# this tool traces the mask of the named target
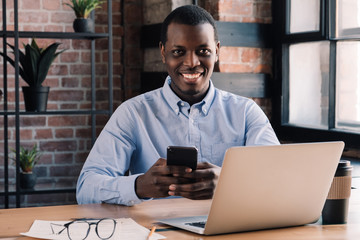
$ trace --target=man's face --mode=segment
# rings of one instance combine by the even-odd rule
[[[161,49],[162,61],[166,64],[167,70],[172,80],[170,85],[173,90],[182,100],[187,101],[191,104],[201,101],[208,89],[209,85],[209,80],[213,71],[215,62],[217,61],[219,48],[219,42],[215,42],[214,35],[214,30],[211,24],[207,23],[201,24],[194,26],[182,24],[172,23],[168,26],[166,45],[160,44]]]

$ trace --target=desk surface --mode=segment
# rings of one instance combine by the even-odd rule
[[[202,215],[206,214],[210,205],[210,201],[193,201],[185,199],[167,199],[163,200],[152,200],[132,207],[104,204],[78,205],[71,205],[44,207],[12,209],[6,209],[0,210],[0,240],[9,239],[24,240],[33,238],[22,237],[18,234],[21,232],[27,232],[31,225],[35,219],[46,220],[70,220],[71,218],[88,217],[107,217],[118,218],[127,217],[132,218],[140,224],[148,228],[154,223],[156,219],[172,217],[177,216]],[[213,236],[203,236],[180,230],[170,230],[158,232],[170,239],[186,240],[187,239],[220,239],[224,240],[231,239],[254,239],[258,240],[265,239],[269,240],[273,239],[279,240],[283,239],[290,240],[318,240],[322,239],[331,240],[333,239],[356,240],[360,239],[360,202],[359,189],[354,189],[350,200],[350,204],[348,224],[342,225],[328,225],[312,224],[304,226],[279,229]]]

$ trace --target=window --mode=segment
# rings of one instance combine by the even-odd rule
[[[360,13],[360,0],[282,0],[273,2],[274,6],[274,24],[277,28],[279,36],[275,41],[275,67],[274,75],[280,89],[274,102],[278,108],[274,110],[274,125],[281,139],[297,141],[314,141],[341,140],[345,141],[347,146],[360,146]]]

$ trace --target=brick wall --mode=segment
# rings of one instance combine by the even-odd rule
[[[91,118],[87,115],[20,115],[20,136],[21,146],[30,147],[36,142],[43,154],[35,170],[38,177],[36,188],[74,188],[81,168],[91,147]],[[91,110],[91,104],[90,89],[91,79],[90,48],[91,42],[87,40],[55,39],[37,39],[39,45],[44,46],[56,41],[61,43],[59,49],[67,49],[54,62],[43,85],[50,86],[48,110]],[[72,23],[75,16],[72,10],[63,4],[66,0],[19,0],[19,31],[46,31],[73,32]],[[123,68],[121,56],[123,32],[120,0],[113,0],[112,6],[113,10],[113,35],[114,101],[115,108],[121,103],[123,94],[121,87]],[[108,69],[107,61],[108,57],[107,44],[107,39],[100,39],[95,41],[96,49],[95,55],[96,63],[96,109],[108,109],[107,97]],[[22,206],[45,205],[54,204],[75,203],[75,194],[28,195],[21,198]],[[95,20],[96,26],[96,32],[107,32],[107,4],[103,4],[103,8],[96,10]],[[8,64],[8,103],[9,109],[15,109],[14,68]],[[4,180],[3,161],[3,128],[0,128],[0,188],[3,189]],[[9,144],[10,148],[15,148],[15,123],[14,116],[9,116]],[[14,30],[13,13],[13,1],[7,0],[7,30]],[[108,117],[100,115],[97,119],[97,133],[101,130]],[[10,167],[10,189],[15,185],[15,173],[12,161]],[[0,58],[0,89],[3,89],[3,71],[2,58]],[[24,110],[23,97],[20,89],[20,108]],[[30,39],[20,39],[19,46],[30,41]],[[4,125],[4,118],[0,117],[0,126]],[[26,85],[20,78],[20,86]],[[4,199],[0,198],[0,209]],[[3,110],[3,101],[1,101],[0,109]],[[12,197],[11,204],[15,201]],[[9,39],[10,44],[14,42]]]
[[[114,69],[114,106],[119,105],[122,100],[132,97],[140,93],[140,75],[142,71],[165,71],[158,48],[144,50],[140,48],[140,41],[141,25],[146,24],[160,23],[170,11],[178,6],[191,3],[191,0],[113,0],[113,28],[114,38],[113,49]],[[38,175],[38,186],[51,187],[75,187],[78,174],[91,146],[90,133],[90,120],[88,116],[82,115],[69,116],[55,115],[22,115],[20,119],[21,129],[21,146],[31,146],[36,142],[43,153],[41,160],[35,170]],[[48,105],[48,110],[90,109],[90,42],[85,40],[39,39],[40,44],[47,44],[53,41],[57,41],[62,43],[59,49],[68,49],[58,57],[51,68],[45,85],[51,86]],[[63,5],[64,0],[19,0],[19,29],[26,31],[72,31],[73,12],[68,7]],[[216,0],[212,1],[200,0],[199,4],[213,14],[216,20],[267,23],[271,23],[271,0]],[[221,47],[219,66],[221,72],[271,73],[272,53],[270,49]],[[96,63],[97,109],[107,109],[107,82],[107,40],[96,40]],[[21,198],[22,206],[27,206],[74,203],[76,197],[72,194],[27,195]],[[105,11],[107,8],[105,3],[104,8],[96,11],[96,32],[106,32],[107,15]],[[14,110],[14,69],[8,66],[9,108]],[[3,131],[1,127],[0,132],[0,189],[3,185]],[[13,29],[13,0],[7,0],[8,31]],[[9,118],[9,138],[10,146],[14,147],[15,138],[14,125],[14,117]],[[267,99],[255,99],[268,115],[271,116],[271,101]],[[107,120],[107,116],[98,116],[97,123],[99,132]],[[11,164],[10,168],[11,184],[14,184],[14,168]],[[4,72],[1,58],[0,57],[0,73]],[[0,89],[3,89],[3,81],[1,73],[0,78]],[[20,39],[20,42],[29,42],[30,39]],[[3,117],[0,117],[0,126],[3,126]],[[3,200],[0,196],[0,209]],[[21,108],[23,108],[21,91]],[[3,106],[1,101],[0,110]],[[25,84],[20,80],[21,85]]]

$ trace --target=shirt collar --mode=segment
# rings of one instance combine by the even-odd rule
[[[165,99],[175,113],[178,114],[180,113],[180,106],[181,108],[183,102],[172,90],[170,86],[171,80],[171,78],[172,77],[168,76],[165,81],[162,91]],[[200,108],[204,115],[207,115],[214,99],[215,95],[215,88],[211,80],[210,81],[210,86],[208,91],[206,95],[202,101],[196,104],[196,106]]]

